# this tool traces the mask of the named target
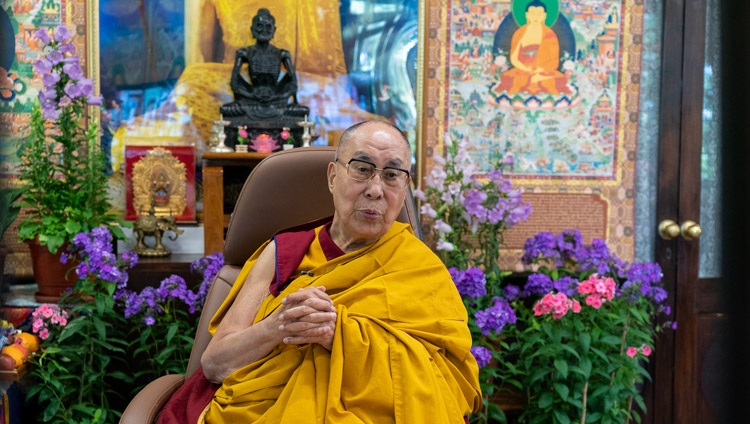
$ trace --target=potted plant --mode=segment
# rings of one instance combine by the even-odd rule
[[[235,152],[247,152],[248,150],[247,141],[248,143],[248,134],[246,126],[239,126],[238,129],[237,143],[235,146]]]
[[[23,194],[21,205],[30,212],[19,224],[19,238],[30,246],[35,278],[39,286],[41,296],[58,296],[65,285],[71,285],[77,278],[59,263],[60,249],[72,240],[76,234],[104,225],[118,238],[125,238],[120,226],[124,224],[111,213],[107,197],[107,179],[104,156],[98,144],[99,125],[90,114],[94,112],[91,106],[101,106],[101,97],[94,95],[93,81],[84,77],[68,27],[60,26],[50,33],[45,29],[38,30],[34,35],[44,47],[44,55],[34,62],[34,71],[42,75],[43,87],[32,111],[30,136],[19,146],[20,172]],[[43,289],[48,282],[61,285],[48,292]],[[88,127],[83,126],[88,117]],[[42,265],[47,259],[51,263]]]
[[[500,270],[498,263],[504,231],[527,219],[532,211],[529,203],[523,201],[522,194],[501,171],[512,164],[511,158],[500,159],[491,165],[486,179],[479,179],[475,174],[479,173],[479,165],[470,158],[467,140],[454,141],[446,135],[445,142],[446,157],[436,153],[433,157],[436,165],[425,178],[423,188],[415,191],[415,196],[422,201],[420,211],[427,226],[428,242],[449,269],[469,315],[469,326],[473,341],[471,351],[480,366],[479,378],[483,393],[485,407],[482,412],[469,417],[472,423],[502,422],[506,420],[502,407],[518,407],[517,396],[506,396],[502,402],[498,400],[496,363],[501,359],[499,351],[503,342],[501,332],[505,326],[515,323],[515,315],[508,302],[502,296],[503,279],[511,273]]]
[[[2,241],[2,237],[15,220],[20,212],[20,206],[16,202],[22,193],[22,190],[18,188],[0,188],[0,282],[4,273],[4,264],[8,253],[8,249]]]
[[[43,304],[33,312],[29,323],[31,332],[40,338],[39,351],[30,358],[29,389],[26,394],[26,402],[38,422],[101,423],[115,423],[119,419],[122,401],[129,399],[147,382],[167,373],[185,373],[200,314],[212,281],[223,264],[223,255],[218,253],[201,258],[191,263],[191,272],[199,273],[204,277],[196,291],[190,290],[182,276],[171,275],[155,286],[147,286],[140,293],[128,289],[128,271],[138,263],[138,255],[130,250],[119,255],[114,252],[111,233],[103,226],[74,236],[69,252],[63,255],[64,262],[74,255],[81,260],[77,266],[78,280],[73,291],[65,296],[56,304]]]

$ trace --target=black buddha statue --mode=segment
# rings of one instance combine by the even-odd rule
[[[230,143],[236,139],[236,129],[240,126],[245,126],[252,137],[260,133],[269,133],[274,138],[283,127],[289,127],[294,135],[301,135],[301,128],[297,123],[304,120],[309,113],[309,107],[297,103],[296,95],[297,89],[297,79],[290,52],[276,47],[270,43],[275,33],[275,19],[266,8],[260,8],[252,20],[251,31],[256,44],[238,49],[230,81],[230,87],[234,95],[234,101],[221,106],[220,111],[224,119],[231,122],[226,134]],[[243,74],[243,67],[247,63],[247,79]]]

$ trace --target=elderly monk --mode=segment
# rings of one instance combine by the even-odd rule
[[[395,221],[408,190],[411,155],[407,141],[399,129],[383,121],[368,121],[353,126],[343,132],[334,161],[328,164],[327,177],[335,208],[333,218],[279,232],[249,258],[231,291],[209,326],[213,337],[202,357],[200,377],[219,384],[197,421],[212,423],[246,422],[251,423],[460,423],[466,415],[482,407],[477,364],[470,351],[471,338],[467,325],[467,313],[448,272],[437,256],[414,235],[410,226]]]

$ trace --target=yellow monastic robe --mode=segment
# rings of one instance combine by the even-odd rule
[[[358,422],[378,424],[395,423],[460,423],[465,415],[481,408],[481,394],[478,381],[478,366],[470,351],[472,341],[467,325],[467,313],[449,273],[433,252],[413,235],[410,226],[397,222],[378,243],[327,262],[316,236],[299,268],[309,270],[313,275],[303,275],[293,280],[277,297],[269,296],[261,306],[254,322],[260,321],[281,305],[281,299],[303,287],[325,286],[336,307],[338,315],[331,352],[317,344],[277,346],[269,355],[236,371],[225,379],[209,406],[205,419],[210,423],[236,422],[259,423],[347,423]],[[210,324],[212,334],[236,297],[247,274],[262,250],[264,245],[248,260],[232,290]]]

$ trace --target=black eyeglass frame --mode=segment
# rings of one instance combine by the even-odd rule
[[[358,158],[352,158],[345,164],[338,159],[340,158],[335,158],[334,162],[338,163],[346,168],[348,176],[356,181],[363,182],[371,180],[376,174],[379,171],[384,185],[395,188],[404,188],[408,186],[411,179],[410,171],[401,168],[390,166],[386,166],[382,168],[378,168],[374,163]],[[351,162],[359,162],[367,164],[373,167],[373,174],[369,178],[362,180],[355,177],[349,171]],[[406,176],[405,183],[401,186],[391,186],[386,183],[382,173],[386,170],[393,170],[403,172]]]

